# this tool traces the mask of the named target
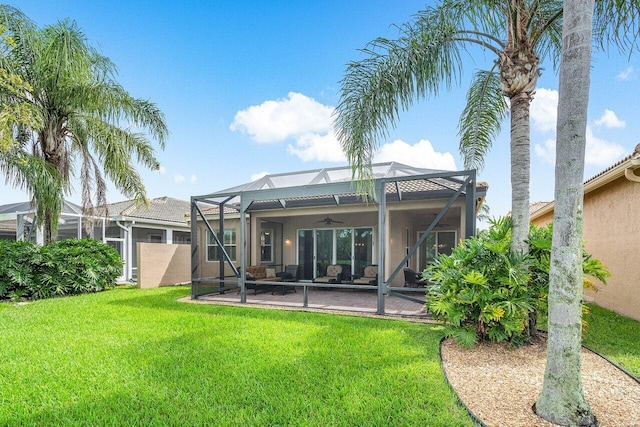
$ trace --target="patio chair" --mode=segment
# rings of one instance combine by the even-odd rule
[[[313,281],[315,283],[330,283],[332,284],[337,283],[341,283],[343,271],[343,266],[336,264],[334,265],[328,265],[327,267],[325,276],[315,278]]]
[[[299,265],[287,265],[284,271],[276,273],[276,276],[280,278],[282,282],[298,282],[298,275]],[[283,295],[288,291],[297,292],[295,286],[276,285],[276,289],[272,290],[272,296],[276,290],[281,291]]]
[[[424,287],[427,283],[426,281],[421,279],[422,275],[417,273],[411,268],[406,267],[403,269],[404,271],[405,282],[404,287]]]
[[[359,277],[355,277],[352,282],[355,285],[376,285],[378,277],[378,265],[367,265],[363,271],[363,275]]]

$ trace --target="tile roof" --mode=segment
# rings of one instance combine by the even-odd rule
[[[633,153],[632,153],[614,164],[585,181],[584,184],[586,184],[592,181],[605,174],[611,170],[633,158],[637,158],[640,154],[640,143],[635,148]]]
[[[529,207],[530,214],[531,214],[537,211],[552,202],[546,201],[537,201],[530,204]]]
[[[148,206],[143,204],[138,204],[135,200],[131,200],[113,203],[107,205],[108,212],[110,216],[119,215],[126,217],[173,222],[186,225],[186,220],[190,210],[190,202],[178,199],[167,197],[161,197],[150,199]]]

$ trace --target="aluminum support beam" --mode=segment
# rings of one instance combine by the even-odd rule
[[[377,314],[382,315],[385,313],[385,303],[384,296],[387,292],[386,287],[387,286],[385,278],[385,251],[386,229],[386,207],[385,186],[385,182],[376,181],[375,188],[376,196],[378,200],[378,257],[377,261],[378,265],[378,293]]]

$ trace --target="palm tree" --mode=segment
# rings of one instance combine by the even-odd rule
[[[513,241],[513,251],[526,251],[526,239],[529,227],[529,108],[540,72],[539,61],[559,51],[562,11],[561,0],[533,1],[518,0],[488,1],[445,0],[418,13],[413,21],[400,27],[400,37],[395,40],[379,38],[370,43],[364,51],[367,56],[364,60],[350,63],[342,83],[342,91],[335,121],[338,137],[359,181],[369,176],[369,161],[380,139],[387,135],[389,125],[394,126],[401,109],[407,109],[414,100],[438,95],[440,90],[460,81],[463,67],[463,53],[476,47],[492,54],[495,60],[489,69],[475,72],[467,97],[467,102],[459,121],[460,151],[464,159],[465,168],[482,168],[484,157],[509,110],[511,119],[511,154]]]
[[[590,77],[592,33],[602,46],[612,42],[622,50],[637,49],[638,33],[640,26],[640,1],[596,1],[594,6],[594,0],[565,0],[562,56],[560,75],[557,130],[554,225],[550,269],[547,360],[542,391],[535,405],[536,413],[543,418],[556,424],[565,425],[596,426],[597,421],[584,397],[581,374],[581,353],[582,333],[581,320],[583,273],[581,260],[582,236],[583,177],[586,139],[586,128]]]
[[[584,396],[581,378],[581,350],[582,250],[582,231],[583,179],[586,137],[587,111],[589,94],[592,23],[594,0],[568,0],[563,3],[565,16],[563,34],[562,58],[560,70],[555,179],[555,204],[550,271],[547,360],[543,389],[536,403],[536,413],[546,420],[562,425],[590,426],[598,424]]]
[[[20,133],[23,147],[30,146],[33,153],[55,169],[62,179],[62,191],[58,198],[71,191],[70,182],[79,168],[83,209],[87,213],[92,213],[94,206],[106,204],[106,176],[125,196],[146,202],[146,190],[139,174],[134,167],[135,161],[153,170],[160,168],[151,142],[140,130],[145,130],[164,147],[168,132],[162,112],[151,102],[133,97],[115,80],[116,68],[112,62],[89,45],[87,39],[75,23],[66,20],[39,30],[26,20],[14,19],[15,9],[6,5],[0,5],[0,25],[6,25],[16,44],[1,60],[0,66],[21,78],[30,88],[16,95],[2,93],[1,103],[28,103],[38,111],[41,123],[37,126],[21,126]],[[50,206],[39,196],[43,193],[36,190],[33,194],[34,203],[44,213],[45,241],[50,241],[56,229],[56,220],[61,204]]]

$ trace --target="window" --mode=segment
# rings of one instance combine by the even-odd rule
[[[453,248],[456,244],[456,239],[457,235],[456,231],[439,231],[430,233],[422,244],[420,248],[420,252],[418,264],[418,268],[421,272],[425,268],[440,254],[451,254]],[[419,237],[423,234],[420,232]]]
[[[148,237],[148,241],[151,243],[163,243],[163,236],[158,234],[149,234]]]
[[[273,249],[272,241],[273,243],[273,230],[266,229],[261,231],[260,239],[261,255],[261,262],[273,262],[273,252],[272,247]]]
[[[224,240],[223,242],[225,250],[231,259],[231,261],[236,261],[236,233],[235,228],[231,230],[225,230],[224,235]],[[208,232],[207,237],[207,261],[218,261],[224,257],[219,249],[216,241],[211,232]]]

